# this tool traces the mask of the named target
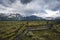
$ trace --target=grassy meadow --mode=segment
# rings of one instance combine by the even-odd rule
[[[57,21],[0,21],[0,40],[60,40],[60,22],[57,22]],[[35,30],[35,29],[38,29],[38,30]],[[45,30],[44,28],[46,28]],[[32,30],[30,30],[31,28]],[[33,30],[34,29],[34,30]]]

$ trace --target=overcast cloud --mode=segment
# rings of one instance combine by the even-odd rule
[[[24,16],[37,15],[35,16],[44,17],[56,17],[60,16],[60,12],[59,14],[60,8],[60,0],[0,0],[0,13],[10,14],[11,13],[19,13]]]

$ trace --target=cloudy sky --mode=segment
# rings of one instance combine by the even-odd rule
[[[42,17],[55,17],[53,18],[58,17],[60,16],[60,11],[59,13],[60,9],[60,0],[0,0],[0,13],[4,13],[7,14],[14,13],[12,14],[17,13],[18,13],[24,16],[37,15],[35,16]]]

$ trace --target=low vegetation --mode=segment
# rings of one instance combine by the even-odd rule
[[[60,22],[54,21],[28,21],[30,22],[26,21],[0,21],[0,40],[60,40]],[[43,30],[28,30],[29,27],[37,29],[34,27],[42,27],[46,28],[45,27],[49,29],[43,29],[45,30],[41,29]]]

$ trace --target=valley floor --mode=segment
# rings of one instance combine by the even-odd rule
[[[0,40],[60,40],[60,22],[52,21],[28,21],[30,22],[26,21],[0,21]]]

